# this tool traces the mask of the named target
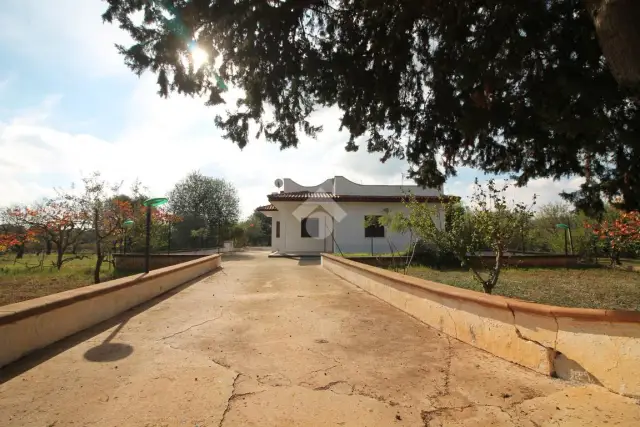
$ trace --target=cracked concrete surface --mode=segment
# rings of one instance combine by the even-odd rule
[[[10,426],[234,426],[561,426],[640,425],[640,406],[635,401],[593,385],[575,384],[550,378],[514,365],[438,332],[315,265],[300,265],[293,259],[267,259],[265,253],[255,252],[224,258],[224,271],[206,278],[165,299],[152,302],[143,310],[127,313],[10,366],[0,372],[0,426]],[[92,362],[84,357],[89,350],[101,357]],[[122,351],[122,343],[132,347],[130,354]]]

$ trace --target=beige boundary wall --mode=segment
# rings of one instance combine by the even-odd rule
[[[322,254],[323,267],[377,297],[402,310],[430,326],[459,340],[546,375],[599,384],[617,393],[636,397],[640,395],[640,312],[569,308],[543,305],[458,288],[403,275],[328,254]]]
[[[63,292],[10,305],[0,306],[0,367],[18,359],[33,351],[44,347],[75,333],[97,324],[164,293],[180,285],[218,268],[221,264],[221,257],[217,254],[180,264],[152,271],[147,274],[140,274]]]
[[[153,270],[179,264],[201,258],[207,256],[207,254],[150,254],[150,270]],[[145,269],[145,254],[113,254],[116,269],[122,272],[143,272]]]

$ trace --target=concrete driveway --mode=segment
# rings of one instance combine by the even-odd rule
[[[225,256],[223,270],[97,327],[77,335],[4,369],[0,375],[0,426],[430,426],[640,426],[640,407],[635,400],[611,393],[600,387],[572,384],[539,375],[445,336],[324,270],[314,260],[268,259],[266,252],[248,252]]]

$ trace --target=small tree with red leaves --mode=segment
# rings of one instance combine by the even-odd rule
[[[132,219],[134,210],[132,204],[129,200],[118,198],[117,195],[121,184],[110,184],[101,179],[100,173],[95,172],[91,175],[83,179],[84,191],[82,195],[66,194],[65,199],[79,206],[85,216],[90,217],[90,227],[94,235],[96,260],[94,268],[94,283],[100,283],[100,270],[112,247],[123,237],[124,229],[123,223],[128,219]]]
[[[33,235],[39,235],[44,239],[52,242],[56,247],[56,259],[52,264],[59,270],[66,262],[83,257],[75,255],[65,257],[65,254],[79,242],[89,223],[90,218],[77,203],[60,196],[34,206],[19,206],[7,209],[3,215],[13,224],[27,230]]]
[[[618,212],[614,218],[604,220],[598,224],[592,224],[586,223],[585,228],[590,229],[597,242],[597,245],[601,247],[609,254],[611,266],[620,265],[620,253],[637,253],[640,248],[640,212],[636,211],[629,212]]]
[[[0,253],[12,250],[16,250],[16,260],[23,257],[26,244],[29,243],[38,241],[38,232],[34,229],[26,229],[22,227],[12,227],[5,225],[5,230],[0,231]]]

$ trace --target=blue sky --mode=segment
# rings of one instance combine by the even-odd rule
[[[127,43],[128,37],[116,27],[102,23],[100,17],[107,4],[99,0],[3,0],[0,10],[0,120],[0,206],[28,202],[53,194],[53,186],[65,187],[98,169],[106,179],[128,185],[136,179],[142,181],[152,195],[165,195],[177,181],[193,170],[232,181],[239,190],[243,215],[248,215],[257,206],[266,203],[266,195],[274,190],[273,181],[279,177],[289,177],[302,184],[313,185],[335,175],[342,175],[356,182],[375,184],[399,184],[407,166],[403,161],[393,160],[381,165],[376,154],[344,152],[347,136],[338,132],[339,111],[325,108],[314,115],[314,120],[326,129],[315,140],[303,139],[299,149],[280,151],[278,147],[262,141],[253,141],[242,151],[230,142],[222,139],[212,120],[219,110],[205,107],[203,100],[174,96],[167,100],[157,97],[154,76],[146,74],[139,78],[127,69],[114,47],[114,43]],[[581,181],[575,179],[559,181],[536,180],[526,188],[513,191],[513,199],[527,201],[534,192],[541,195],[540,202],[556,201],[561,190],[576,188]],[[459,176],[450,180],[444,188],[448,193],[468,196],[477,171],[462,169]],[[227,96],[238,96],[232,89]]]

